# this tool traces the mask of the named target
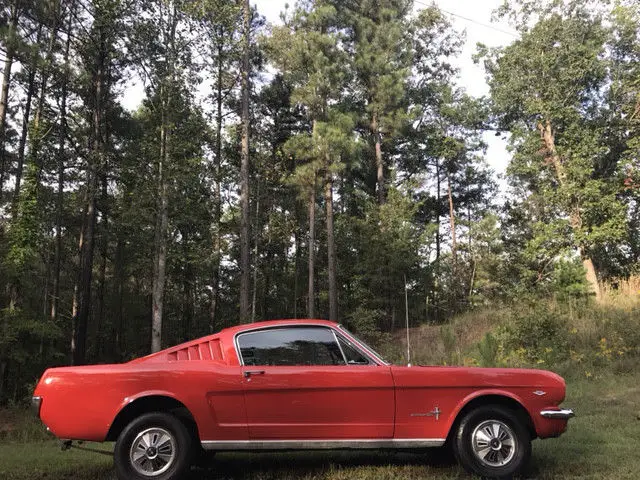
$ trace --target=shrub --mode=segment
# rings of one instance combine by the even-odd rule
[[[478,344],[479,361],[479,365],[483,367],[495,367],[498,363],[498,355],[500,346],[498,341],[494,335],[489,331]]]
[[[443,324],[440,328],[440,338],[443,344],[445,357],[444,362],[448,365],[456,365],[459,361],[459,356],[457,348],[457,339],[455,331],[451,324]]]
[[[537,305],[529,308],[514,310],[507,324],[498,329],[498,341],[499,363],[510,365],[547,367],[566,360],[569,356],[568,327],[568,317],[557,309],[546,305]]]

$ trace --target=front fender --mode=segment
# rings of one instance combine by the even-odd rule
[[[526,406],[526,404],[522,398],[510,391],[498,388],[493,388],[489,389],[484,389],[475,391],[469,394],[461,400],[451,412],[447,418],[447,433],[450,434],[451,430],[462,411],[473,402],[484,397],[499,397],[515,402],[529,415],[530,419],[532,419],[532,413]],[[490,399],[487,398],[487,403],[490,403]]]

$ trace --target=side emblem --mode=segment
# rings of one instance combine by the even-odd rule
[[[437,405],[432,411],[425,413],[411,413],[410,416],[413,417],[435,417],[436,420],[439,420],[439,417],[442,412],[438,407]]]
[[[541,390],[537,390],[533,392],[534,395],[541,396],[546,395],[546,392]]]

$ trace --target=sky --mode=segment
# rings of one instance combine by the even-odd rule
[[[466,35],[466,42],[460,56],[454,63],[460,69],[459,83],[470,95],[477,96],[488,95],[489,91],[482,66],[474,64],[472,57],[476,49],[476,44],[480,42],[490,47],[504,46],[512,42],[518,36],[505,21],[495,23],[491,22],[492,12],[502,4],[504,0],[435,0],[434,2],[449,18],[455,28],[460,31],[464,31]],[[506,140],[495,136],[494,132],[486,132],[484,138],[488,145],[486,158],[488,163],[498,175],[503,174],[508,163],[509,155],[506,149]],[[256,6],[260,14],[264,15],[268,22],[275,24],[280,23],[280,14],[288,3],[291,8],[295,2],[291,0],[251,0],[251,4]],[[431,0],[414,0],[416,11],[432,4]],[[502,187],[504,182],[499,182]]]

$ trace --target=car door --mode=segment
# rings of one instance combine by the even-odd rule
[[[389,366],[377,364],[360,352],[349,352],[355,348],[344,339],[338,340],[338,335],[331,327],[306,325],[298,327],[268,328],[239,334],[236,341],[241,358],[247,420],[250,439],[278,439],[282,440],[301,439],[335,440],[392,438],[394,426],[394,386]],[[354,359],[348,360],[350,354]]]

